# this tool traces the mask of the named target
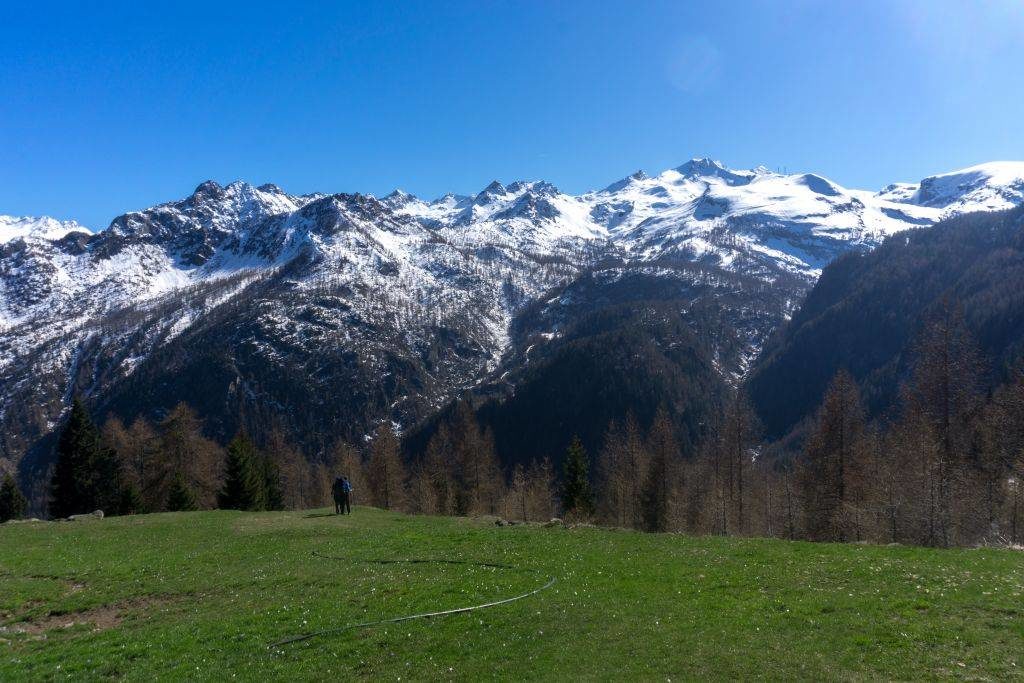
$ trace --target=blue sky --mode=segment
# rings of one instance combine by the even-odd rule
[[[75,218],[96,230],[120,213],[185,196],[202,180],[274,182],[291,192],[356,191],[384,194],[397,186],[428,198],[450,191],[473,193],[493,179],[543,178],[572,193],[603,186],[639,168],[656,172],[706,154],[735,167],[765,166],[823,173],[845,186],[870,188],[991,160],[1024,158],[1024,3],[1014,0],[971,1],[917,0],[838,2],[477,2],[460,3],[285,3],[4,3],[0,33],[0,213]]]

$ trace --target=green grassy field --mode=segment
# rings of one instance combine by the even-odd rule
[[[1010,551],[949,550],[650,535],[624,531],[527,526],[497,527],[482,520],[412,517],[361,508],[352,517],[336,517],[323,511],[286,513],[207,512],[143,516],[74,523],[0,526],[0,680],[97,679],[403,679],[644,679],[747,678],[858,679],[948,677],[984,679],[1022,677],[1024,669],[1024,554]],[[270,650],[266,644],[289,635],[417,612],[458,607],[524,593],[543,584],[550,575],[558,580],[551,588],[526,599],[482,611],[356,630]],[[379,564],[374,559],[436,558],[511,564],[537,572],[454,564]],[[346,559],[326,560],[313,551]]]

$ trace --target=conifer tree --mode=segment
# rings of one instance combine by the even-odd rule
[[[218,504],[221,509],[258,510],[265,506],[265,485],[258,464],[258,455],[252,442],[244,432],[239,432],[228,445],[226,452],[225,475],[224,485],[218,496]]]
[[[280,471],[276,463],[269,456],[265,455],[260,458],[259,467],[263,483],[264,509],[272,511],[285,510],[285,503]]]
[[[629,480],[627,469],[627,450],[625,436],[616,421],[612,420],[605,433],[602,449],[599,454],[598,473],[599,489],[601,498],[605,503],[598,512],[600,521],[610,525],[626,526],[626,520]]]
[[[523,521],[527,521],[527,474],[522,464],[516,464],[513,470],[511,478],[511,484],[508,491],[505,516],[510,516],[509,511],[513,512],[516,517]]]
[[[140,494],[134,484],[129,482],[123,485],[121,489],[117,507],[117,514],[122,515],[132,515],[137,514],[143,510],[144,504]]]
[[[20,519],[23,515],[27,506],[27,502],[24,496],[19,489],[13,476],[9,473],[6,473],[0,486],[0,523],[15,519]]]
[[[53,517],[62,517],[101,509],[114,514],[119,507],[121,492],[120,464],[116,453],[102,443],[99,431],[81,401],[76,398],[73,402],[69,419],[60,435],[56,449],[57,461],[51,483],[51,495],[50,512]]]
[[[648,439],[647,449],[650,455],[650,461],[642,492],[642,503],[644,528],[649,531],[668,531],[676,519],[675,509],[677,504],[676,496],[677,490],[679,447],[673,433],[673,427],[666,411],[662,407],[658,412],[652,425]]]
[[[168,493],[168,499],[166,505],[167,511],[193,511],[198,509],[196,498],[182,475],[176,475],[172,481]]]
[[[742,534],[748,531],[747,487],[752,461],[751,453],[760,439],[760,427],[755,413],[745,393],[740,390],[728,404],[721,419],[716,447],[713,452],[713,483],[718,503],[719,530],[721,534],[738,533]]]
[[[568,513],[584,516],[590,515],[593,511],[594,502],[588,474],[589,466],[587,454],[579,437],[575,435],[566,453],[562,497],[563,508]]]

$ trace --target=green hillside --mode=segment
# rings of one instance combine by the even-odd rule
[[[352,517],[336,517],[323,511],[284,513],[205,512],[129,517],[77,523],[6,525],[0,528],[0,680],[103,679],[420,679],[619,679],[769,678],[836,679],[949,677],[986,678],[1021,677],[1024,669],[1024,554],[1010,551],[930,549],[687,537],[584,528],[498,527],[483,520],[413,517],[361,508]],[[557,580],[550,588],[525,599],[481,611],[353,630],[268,650],[267,644],[286,636],[384,618],[482,603],[528,592],[545,584],[551,576]],[[524,570],[469,564],[378,562],[398,559],[440,559],[513,565]]]

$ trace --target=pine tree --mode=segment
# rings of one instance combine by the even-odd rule
[[[28,503],[18,487],[14,478],[11,474],[7,473],[0,484],[0,523],[15,519],[20,519],[23,515]]]
[[[594,502],[588,474],[589,465],[587,454],[579,437],[575,435],[566,453],[562,498],[562,504],[567,513],[582,516],[588,516],[593,513]]]
[[[258,510],[265,507],[265,482],[258,465],[259,456],[252,442],[244,432],[239,432],[228,445],[226,453],[225,478],[223,487],[218,497],[218,504],[221,509]]]
[[[76,398],[73,402],[69,419],[60,435],[56,449],[57,461],[51,483],[51,495],[50,512],[53,517],[63,517],[100,509],[112,514],[118,509],[121,495],[121,482],[120,463],[115,452],[103,444],[99,431],[82,403]]]
[[[269,456],[265,455],[260,458],[259,467],[263,484],[264,506],[266,510],[277,511],[286,509],[280,471],[276,463]]]
[[[117,514],[122,515],[132,515],[137,514],[143,510],[143,502],[138,490],[133,483],[128,482],[122,486],[117,506]]]
[[[196,498],[183,476],[179,475],[173,478],[168,493],[168,498],[166,504],[167,511],[193,511],[198,509]]]

